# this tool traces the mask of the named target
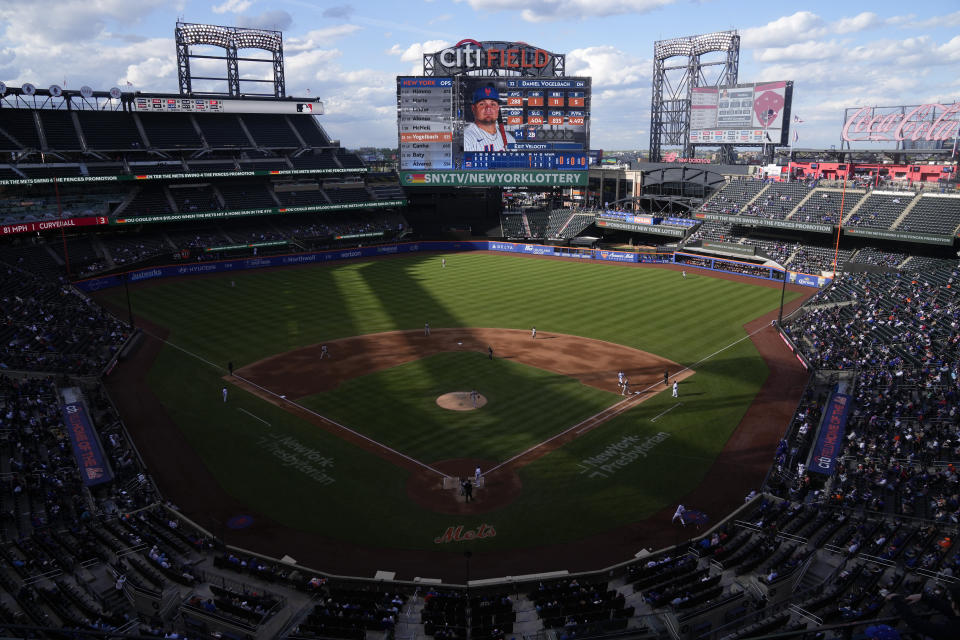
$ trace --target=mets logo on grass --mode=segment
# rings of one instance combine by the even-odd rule
[[[467,529],[462,525],[448,527],[443,535],[434,538],[434,544],[443,544],[451,542],[458,542],[481,539],[496,536],[496,531],[492,525],[483,524],[474,529]]]

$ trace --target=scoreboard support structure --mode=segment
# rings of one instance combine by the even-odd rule
[[[689,139],[692,96],[694,87],[732,85],[737,84],[739,60],[740,38],[737,31],[725,31],[657,41],[654,44],[650,137],[650,161],[662,162],[662,146],[682,146],[684,157],[693,157],[693,146]],[[723,60],[705,62],[701,57],[711,53],[724,53]],[[707,72],[713,67],[719,67],[712,81],[707,78]],[[681,62],[670,64],[671,58],[686,58]]]

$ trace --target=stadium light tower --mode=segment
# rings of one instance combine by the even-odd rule
[[[683,146],[683,157],[690,157],[694,151],[690,141],[690,112],[693,89],[697,87],[730,85],[736,84],[738,76],[740,37],[736,31],[725,31],[658,41],[654,42],[653,71],[653,82],[650,133],[650,161],[661,162],[662,145]],[[724,53],[722,60],[704,61],[702,57],[712,53]],[[682,62],[671,63],[671,58],[685,58]],[[720,145],[728,156],[730,145]]]
[[[184,96],[198,95],[241,96],[240,83],[267,83],[272,85],[273,93],[256,93],[246,92],[247,95],[285,97],[285,88],[282,35],[280,31],[177,22],[175,32],[180,93]],[[196,76],[191,73],[191,62],[194,58],[226,61],[227,77]],[[273,68],[272,79],[240,78],[239,65],[240,61],[249,62],[271,63]],[[227,92],[202,92],[194,90],[193,80],[208,80],[226,82]],[[258,49],[271,52],[271,59],[239,57],[239,49]],[[224,55],[197,54],[191,51],[192,46],[211,46],[224,49]]]

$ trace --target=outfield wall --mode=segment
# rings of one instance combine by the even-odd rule
[[[678,255],[703,260],[703,264],[684,263],[688,266],[706,270],[780,281],[781,270],[771,267],[764,268],[766,276],[739,272],[734,266],[743,263],[733,260],[678,253],[646,253],[577,248],[501,241],[425,241],[421,242],[390,244],[306,253],[168,265],[136,269],[123,273],[85,279],[72,283],[79,289],[87,293],[141,281],[199,274],[236,272],[256,269],[320,263],[407,253],[436,252],[491,251],[598,261],[636,263],[675,263]],[[830,279],[787,271],[788,283],[818,288],[829,283]]]

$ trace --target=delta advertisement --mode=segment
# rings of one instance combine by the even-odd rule
[[[82,480],[86,486],[98,485],[113,480],[113,475],[106,462],[97,435],[94,430],[84,407],[79,403],[68,403],[63,406],[62,413],[75,457],[80,469]]]
[[[829,476],[833,474],[837,459],[842,453],[845,429],[852,404],[851,396],[834,392],[831,396],[823,415],[823,419],[817,441],[811,453],[811,457],[807,466],[809,471]]]

